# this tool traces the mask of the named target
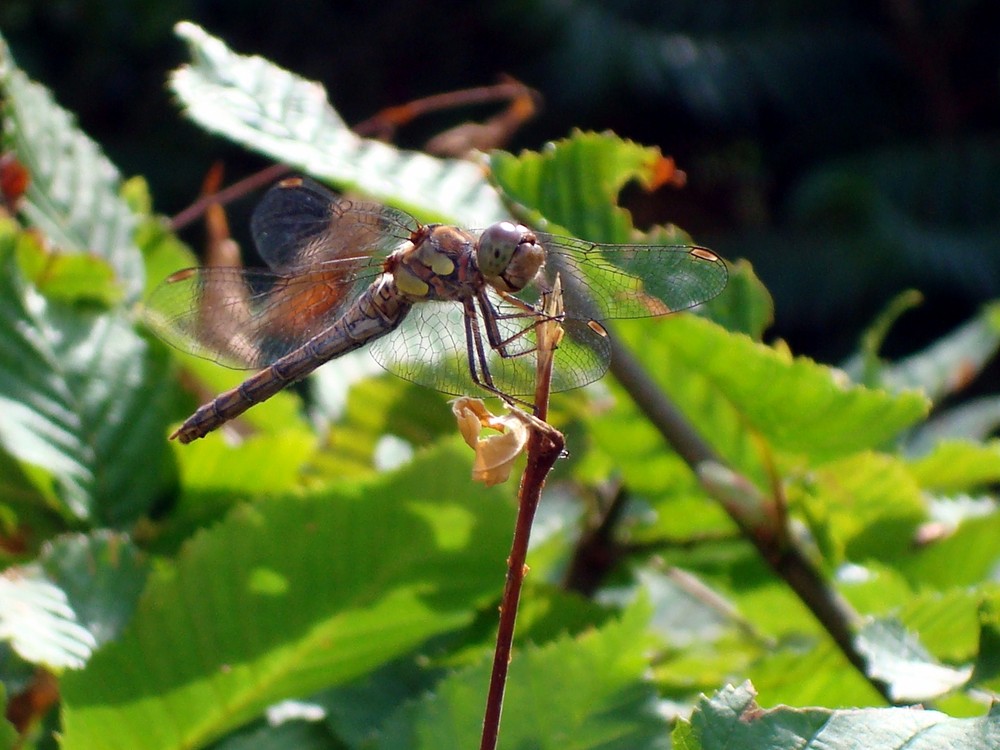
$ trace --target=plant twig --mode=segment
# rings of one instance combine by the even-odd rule
[[[545,422],[551,385],[552,356],[562,332],[555,320],[556,313],[547,300],[545,308],[551,319],[536,326],[538,369],[533,418],[525,415],[531,428],[527,449],[527,463],[519,488],[517,517],[500,609],[500,619],[483,724],[481,750],[496,750],[504,693],[511,656],[513,637],[520,594],[524,578],[527,572],[526,558],[531,529],[546,477],[563,453],[565,445],[563,435]],[[558,280],[553,295],[561,307]]]
[[[174,216],[170,222],[171,231],[177,231],[192,223],[201,217],[210,205],[220,204],[225,205],[259,188],[269,184],[291,171],[291,168],[283,164],[276,164],[265,168],[221,190],[202,195],[193,203]]]
[[[893,703],[887,684],[867,674],[865,659],[855,646],[852,632],[860,618],[850,605],[834,590],[788,536],[783,524],[769,525],[761,522],[761,509],[755,509],[733,502],[704,481],[706,488],[723,506],[726,511],[776,574],[782,578],[813,614],[851,664],[880,694],[888,703]],[[611,371],[666,440],[703,481],[707,467],[725,467],[725,462],[706,442],[650,377],[628,349],[613,335],[611,341],[612,356]],[[725,468],[735,480],[751,486],[748,480]]]

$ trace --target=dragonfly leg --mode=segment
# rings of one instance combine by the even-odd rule
[[[523,312],[506,313],[500,314],[483,290],[478,296],[479,304],[482,312],[487,338],[491,347],[502,357],[511,358],[526,355],[537,351],[537,347],[533,345],[529,348],[515,352],[509,351],[508,347],[535,329],[537,325],[550,319],[523,301],[511,296],[505,295],[505,299],[516,302],[518,307],[522,308]],[[500,331],[498,320],[511,320],[529,318],[533,321],[504,339]]]
[[[489,371],[485,350],[477,321],[477,315],[475,306],[472,300],[466,300],[465,305],[465,313],[464,317],[467,351],[467,358],[469,363],[470,375],[475,384],[493,392],[498,392],[493,383],[492,377]]]
[[[491,375],[488,364],[487,351],[478,325],[476,308],[474,303],[471,299],[466,301],[464,315],[467,350],[467,357],[471,378],[476,385],[494,394],[510,405],[518,405],[531,409],[532,404],[505,392],[496,386]],[[505,356],[518,356],[504,353],[496,347],[492,347]],[[487,337],[491,328],[487,324]],[[497,337],[499,340],[499,332],[497,328]],[[492,307],[487,308],[492,311]]]

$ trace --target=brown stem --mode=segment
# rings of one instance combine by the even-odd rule
[[[532,525],[546,477],[563,453],[565,445],[563,435],[545,422],[551,388],[552,358],[562,330],[554,320],[536,327],[538,366],[533,418],[529,423],[531,431],[527,447],[527,463],[519,489],[517,517],[500,609],[500,619],[484,717],[481,750],[496,750],[505,688],[512,650],[512,645],[520,593],[527,570],[526,559]],[[561,295],[557,281],[553,304],[561,307]],[[546,311],[550,301],[546,298]],[[552,307],[552,316],[557,313]]]
[[[484,719],[481,750],[494,750],[497,743],[505,686],[511,655],[513,636],[520,593],[527,569],[526,558],[532,523],[546,477],[562,453],[564,444],[561,434],[553,430],[551,434],[533,429],[528,445],[528,461],[520,486],[517,517],[500,612],[500,618]]]
[[[265,168],[217,192],[202,196],[189,206],[174,216],[170,223],[171,230],[177,231],[200,218],[211,205],[219,204],[224,205],[260,187],[267,185],[291,171],[291,167],[281,164],[276,164]]]

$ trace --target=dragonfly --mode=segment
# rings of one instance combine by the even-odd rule
[[[511,221],[497,222],[480,231],[442,224],[422,224],[402,210],[375,203],[343,199],[310,178],[296,177],[277,182],[263,197],[251,217],[252,236],[267,269],[208,267],[184,269],[167,277],[146,302],[146,319],[157,334],[176,348],[231,367],[259,370],[239,385],[199,407],[170,437],[184,443],[198,439],[306,376],[323,364],[366,345],[382,368],[405,379],[457,396],[481,389],[513,401],[534,393],[538,325],[550,319],[539,304],[560,276],[564,305],[558,321],[567,335],[560,341],[550,389],[562,392],[600,379],[610,363],[610,342],[600,320],[657,316],[692,307],[719,295],[728,281],[726,262],[708,248],[692,245],[601,244],[534,231]]]

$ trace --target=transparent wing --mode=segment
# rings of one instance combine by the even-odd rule
[[[272,271],[231,268],[186,269],[167,278],[152,294],[145,307],[146,318],[160,337],[180,349],[237,368],[261,369],[294,350],[331,325],[344,310],[382,270],[383,259],[411,236],[418,224],[406,213],[376,204],[341,200],[313,180],[294,178],[277,183],[266,194],[253,213],[252,230],[261,257],[270,265]]]
[[[293,276],[285,276],[268,271],[231,268],[192,268],[173,274],[156,288],[144,306],[144,318],[161,338],[181,350],[239,369],[260,369],[298,348],[332,324],[381,270],[370,266],[370,259],[362,257],[324,263],[312,271]]]
[[[397,376],[443,392],[455,395],[474,393],[481,388],[471,375],[470,357],[476,362],[477,372],[481,369],[475,345],[466,336],[465,316],[462,305],[457,302],[428,301],[415,304],[409,315],[397,329],[371,345],[372,355],[381,366]],[[511,396],[532,396],[536,382],[535,324],[541,319],[491,293],[492,308],[497,314],[497,326],[505,345],[500,350],[490,347],[483,311],[478,309],[474,324],[478,330],[486,360],[485,364],[495,388]],[[580,320],[566,320],[563,324],[568,333],[556,354],[552,386],[553,391],[569,390],[597,380],[607,369],[611,350],[606,338]]]
[[[729,276],[724,261],[707,248],[685,245],[607,245],[538,233],[539,241],[546,250],[545,266],[538,280],[516,296],[532,303],[552,284],[557,272],[563,279],[565,312],[567,317],[579,320],[650,317],[689,308],[713,298],[723,290]]]
[[[287,275],[294,275],[314,268],[320,264],[352,257],[359,254],[382,260],[410,236],[418,227],[417,221],[403,211],[373,203],[341,199],[320,184],[306,178],[292,178],[278,183],[267,192],[255,209],[251,221],[251,230],[260,255],[274,271]]]

